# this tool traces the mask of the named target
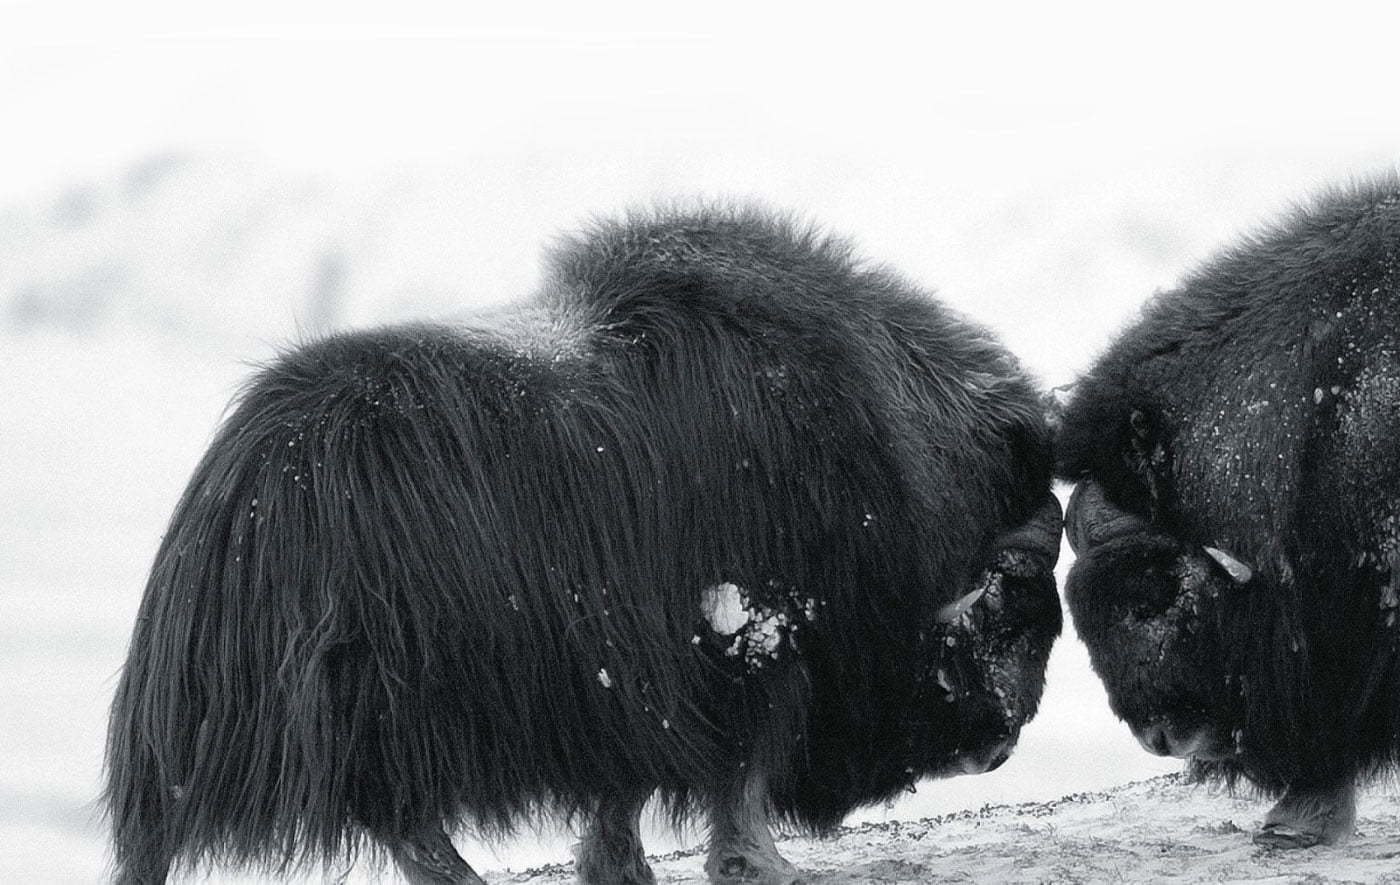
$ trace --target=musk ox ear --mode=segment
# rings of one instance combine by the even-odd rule
[[[1133,409],[1129,418],[1129,423],[1136,443],[1144,443],[1152,439],[1153,433],[1151,422],[1144,411],[1137,409]]]
[[[1129,413],[1126,453],[1130,460],[1130,464],[1137,470],[1145,468],[1150,469],[1159,465],[1166,458],[1158,420],[1142,409],[1135,408]]]
[[[1124,428],[1122,457],[1125,465],[1140,485],[1146,499],[1147,510],[1153,514],[1154,519],[1160,516],[1159,505],[1169,498],[1166,483],[1167,454],[1163,429],[1159,416],[1141,408],[1133,408],[1129,414]]]

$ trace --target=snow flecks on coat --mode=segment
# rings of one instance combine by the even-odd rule
[[[750,672],[761,669],[767,661],[778,659],[785,642],[789,649],[796,651],[796,637],[800,624],[815,620],[817,601],[794,590],[776,596],[770,605],[757,600],[744,588],[728,581],[705,588],[701,593],[700,608],[702,616],[714,633],[734,639],[725,650],[725,656],[742,658]]]

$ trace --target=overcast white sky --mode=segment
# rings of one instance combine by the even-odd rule
[[[1046,165],[1089,164],[1114,153],[1181,149],[1183,145],[1326,147],[1400,143],[1393,42],[1398,15],[1381,5],[1184,3],[956,4],[956,12],[928,11],[941,4],[808,4],[514,3],[489,12],[473,4],[359,3],[76,3],[59,0],[0,0],[0,202],[48,193],[67,180],[105,173],[160,148],[240,148],[280,165],[340,175],[514,151],[561,151],[580,144],[616,145],[622,151],[704,151],[709,144],[751,141],[755,150],[925,151],[934,163],[966,156],[1003,162],[1033,175]]]

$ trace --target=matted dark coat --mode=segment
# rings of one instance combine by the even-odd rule
[[[1400,586],[1400,182],[1387,178],[1329,193],[1209,262],[1173,290],[1160,295],[1076,386],[1058,440],[1059,471],[1082,484],[1068,514],[1069,534],[1079,554],[1066,589],[1071,610],[1116,711],[1154,752],[1190,757],[1202,775],[1247,780],[1285,801],[1271,815],[1260,841],[1287,845],[1338,841],[1350,833],[1351,784],[1395,764],[1400,755],[1400,637],[1397,591]]]
[[[767,810],[819,830],[926,777],[998,765],[1035,709],[1061,614],[1051,572],[1059,541],[1048,434],[1035,386],[991,335],[890,273],[858,264],[844,244],[757,210],[669,211],[598,225],[555,250],[539,296],[464,326],[411,325],[340,334],[289,351],[254,377],[196,470],[157,555],[112,711],[107,787],[118,865],[132,881],[161,877],[176,859],[284,867],[383,844],[414,881],[477,881],[440,834],[465,825],[489,836],[543,810],[587,818],[579,872],[586,881],[647,881],[635,825],[642,801],[657,791],[678,818],[699,806],[711,810],[711,877],[789,876],[782,859],[741,847],[767,838]]]

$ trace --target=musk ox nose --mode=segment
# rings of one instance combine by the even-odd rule
[[[1154,755],[1205,760],[1219,760],[1232,755],[1233,748],[1216,739],[1210,728],[1201,727],[1184,734],[1161,721],[1132,731],[1142,746]]]
[[[987,748],[963,754],[958,758],[958,767],[962,774],[981,774],[997,769],[1009,759],[1015,744],[1015,739],[1009,738]]]
[[[1169,756],[1174,755],[1171,751],[1171,744],[1166,727],[1159,724],[1154,724],[1134,731],[1134,735],[1144,748],[1155,755],[1162,756]]]
[[[999,748],[997,752],[993,755],[984,771],[987,772],[993,771],[999,768],[1010,758],[1012,749],[1009,743]]]

